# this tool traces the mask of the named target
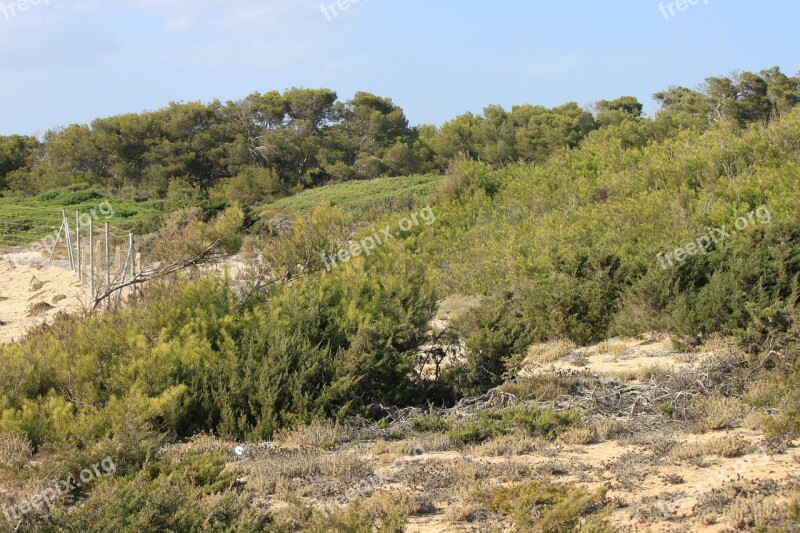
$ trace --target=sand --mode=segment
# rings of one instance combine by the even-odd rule
[[[51,322],[59,312],[76,313],[85,309],[89,299],[87,292],[81,286],[76,275],[65,261],[54,261],[48,265],[47,260],[35,252],[6,253],[0,259],[0,344],[21,340],[30,329]]]

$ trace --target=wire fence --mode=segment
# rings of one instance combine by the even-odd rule
[[[63,211],[58,208],[48,208],[2,205],[0,209],[0,250],[4,251],[29,244],[53,234],[62,225]]]
[[[106,300],[110,306],[115,299],[118,303],[125,292],[132,293],[136,288],[131,283],[141,271],[141,257],[137,250],[133,233],[113,226],[106,220],[101,220],[96,211],[90,213],[72,212],[57,208],[1,205],[0,210],[0,254],[7,264],[13,267],[16,263],[33,262],[57,265],[72,270],[85,288],[96,306]]]

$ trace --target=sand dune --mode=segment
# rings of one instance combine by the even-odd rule
[[[46,259],[35,253],[6,253],[0,261],[0,343],[7,343],[24,337],[27,331],[44,323],[49,323],[58,312],[81,312],[88,300],[88,294],[81,286],[74,272],[70,271],[67,263],[63,261],[53,261],[49,266]]]

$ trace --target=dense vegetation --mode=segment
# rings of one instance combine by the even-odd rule
[[[71,217],[76,210],[94,218],[98,226],[104,221],[113,219],[113,224],[117,227],[143,234],[155,231],[159,228],[161,214],[164,209],[164,202],[157,200],[139,202],[119,197],[111,198],[101,189],[85,184],[76,184],[69,186],[50,190],[35,196],[13,195],[0,198],[0,246],[24,245],[53,234],[61,226],[62,210],[66,210]]]
[[[406,209],[411,209],[428,195],[443,178],[439,175],[428,175],[424,176],[416,176],[353,181],[344,184],[328,185],[307,190],[295,195],[280,199],[265,206],[264,212],[276,212],[312,209],[324,203],[329,203],[357,216],[366,216],[371,212],[385,210],[396,212]]]
[[[156,527],[170,512],[147,514],[148,506],[177,510],[200,500],[206,487],[225,482],[212,455],[200,467],[208,476],[199,482],[167,460],[149,461],[162,442],[207,432],[235,439],[267,439],[283,428],[327,418],[382,418],[390,406],[445,404],[499,384],[514,359],[534,343],[565,338],[580,344],[653,330],[670,332],[678,342],[691,346],[716,333],[738,337],[774,389],[751,396],[752,403],[784,409],[769,430],[788,434],[800,430],[798,299],[800,290],[800,80],[774,70],[709,79],[700,92],[676,87],[655,95],[662,109],[654,119],[642,117],[642,105],[630,97],[598,102],[595,115],[570,104],[550,110],[541,107],[487,108],[482,116],[463,115],[440,128],[409,128],[402,112],[388,100],[364,94],[339,104],[333,92],[296,90],[252,96],[235,104],[176,104],[158,112],[105,119],[47,134],[43,141],[14,137],[0,141],[0,184],[20,192],[86,182],[131,199],[162,198],[164,251],[179,249],[217,212],[221,232],[233,242],[246,229],[246,249],[256,250],[254,271],[243,283],[198,276],[154,284],[128,306],[75,321],[63,317],[17,344],[0,347],[0,433],[23,437],[36,452],[87,464],[110,454],[122,475],[102,485],[75,517],[76,523],[123,527],[110,519],[115,501],[132,501],[129,515],[143,520],[124,527]],[[452,333],[466,340],[468,361],[430,378],[415,365],[438,299],[457,294],[481,296],[479,305],[455,323]],[[520,427],[547,434],[581,415],[536,410],[484,415],[471,426],[452,429],[455,440],[478,441]],[[428,205],[437,221],[400,232],[395,239],[326,273],[321,259]],[[237,499],[216,499],[208,518],[246,530],[237,517],[255,512]],[[300,186],[439,170],[445,175],[331,185],[282,200],[275,199]],[[729,232],[693,254],[688,245],[719,228]],[[166,527],[199,528],[200,518],[178,513]],[[764,362],[766,347],[787,354],[779,361]],[[276,223],[277,213],[291,221]]]
[[[514,106],[510,112],[499,106],[488,106],[481,116],[465,113],[439,128],[426,125],[411,128],[402,110],[389,99],[362,92],[342,103],[333,90],[292,89],[280,92],[255,93],[236,102],[176,103],[157,111],[100,118],[87,125],[75,124],[47,132],[42,140],[21,136],[0,137],[0,188],[35,193],[78,182],[93,183],[140,198],[165,198],[173,181],[190,186],[206,197],[213,193],[228,200],[261,201],[322,183],[442,171],[457,155],[467,155],[497,167],[516,162],[544,162],[556,150],[576,147],[590,132],[628,117],[640,118],[643,105],[631,97],[596,102],[595,115],[571,103],[551,109],[530,105]],[[708,78],[699,92],[676,86],[655,95],[664,115],[683,126],[703,129],[711,123],[730,122],[742,125],[767,121],[790,111],[800,100],[800,79],[787,77],[776,67],[757,74],[743,71],[732,78]]]

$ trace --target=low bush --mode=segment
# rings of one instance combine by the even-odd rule
[[[726,436],[711,439],[710,441],[687,444],[678,444],[671,449],[669,455],[672,459],[679,460],[685,460],[712,455],[716,455],[725,458],[731,458],[740,456],[746,453],[754,447],[740,437],[736,436]]]
[[[443,433],[448,431],[451,427],[451,421],[446,418],[439,415],[426,415],[413,419],[411,423],[413,430],[420,432],[426,432]]]
[[[567,485],[538,480],[489,490],[482,494],[481,500],[490,511],[512,517],[517,530],[541,530],[547,532],[566,532],[575,531],[579,523],[582,523],[581,530],[602,531],[613,531],[612,527],[603,520],[603,510],[607,504],[605,499],[606,489],[602,488],[592,491]]]
[[[689,416],[695,420],[702,431],[714,431],[738,427],[747,416],[752,413],[752,409],[741,401],[734,398],[713,396],[709,397],[697,397],[690,405],[688,411]]]
[[[477,444],[494,437],[505,435],[515,430],[523,430],[529,435],[553,438],[566,428],[580,420],[582,413],[575,409],[569,409],[562,411],[531,405],[533,406],[516,406],[503,409],[481,411],[475,419],[463,421],[448,432],[449,439],[454,443],[467,444]]]

